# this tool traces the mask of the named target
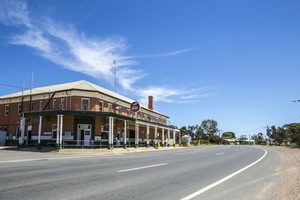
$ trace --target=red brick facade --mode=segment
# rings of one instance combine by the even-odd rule
[[[12,97],[6,96],[0,99],[0,130],[6,131],[10,140],[17,140],[20,136],[20,123],[23,112],[25,115],[25,135],[34,139],[38,136],[39,116],[42,115],[42,140],[56,140],[56,135],[57,115],[52,113],[58,113],[65,111],[74,112],[74,115],[68,114],[63,116],[63,128],[64,137],[71,136],[73,140],[79,139],[79,124],[87,124],[91,125],[91,140],[99,137],[103,131],[107,131],[108,121],[108,116],[114,115],[115,119],[115,125],[113,129],[113,136],[119,139],[123,137],[124,123],[128,118],[126,138],[131,138],[135,130],[135,123],[129,121],[140,120],[138,137],[142,140],[146,138],[147,130],[147,124],[150,125],[149,138],[153,140],[155,133],[155,128],[160,136],[164,128],[171,128],[166,125],[168,117],[153,110],[153,100],[151,96],[151,109],[143,107],[135,116],[130,110],[130,104],[127,100],[121,99],[95,91],[81,91],[73,89],[66,91],[54,91],[47,93],[38,93],[24,96],[16,95]],[[32,107],[30,110],[30,101]],[[102,116],[101,113],[107,114]],[[85,113],[90,113],[90,116]]]

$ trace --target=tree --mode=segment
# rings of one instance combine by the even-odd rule
[[[180,129],[182,137],[183,135],[187,135],[188,134],[186,126],[182,126]]]
[[[235,138],[235,133],[233,132],[225,132],[222,134],[222,138],[231,139],[235,139],[236,137]]]
[[[286,130],[286,134],[285,136],[287,141],[294,143],[296,143],[299,147],[300,145],[300,124],[298,123],[290,123],[292,124],[287,124],[282,127]]]
[[[266,144],[266,142],[263,137],[263,134],[262,133],[258,133],[256,137],[255,138],[257,139],[251,138],[255,140],[255,144],[262,145]]]
[[[191,136],[193,139],[195,137],[195,133],[194,132],[196,128],[196,127],[192,125],[193,126],[188,126],[187,130],[187,134]]]
[[[197,124],[195,127],[195,133],[197,140],[198,144],[200,139],[200,138],[205,139],[206,139],[206,136],[205,136],[203,128]]]
[[[258,139],[263,139],[263,133],[258,133],[257,135]]]
[[[284,144],[282,143],[286,142],[286,137],[287,139],[286,134],[287,136],[286,130],[282,127],[278,127],[276,131],[276,135],[274,137],[274,141],[278,144]]]
[[[213,135],[212,135],[209,140],[211,142],[209,143],[220,144],[222,140],[221,139],[217,134]]]
[[[212,119],[207,119],[202,121],[200,126],[203,131],[203,134],[206,135],[207,139],[209,139],[210,140],[213,136],[217,134],[218,130],[217,125],[218,125],[217,121],[216,121]]]
[[[247,140],[248,140],[246,135],[241,135],[239,139],[239,143],[242,144],[247,144]]]

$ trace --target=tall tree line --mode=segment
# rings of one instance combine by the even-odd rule
[[[218,125],[217,121],[216,121],[212,119],[205,119],[207,120],[203,120],[200,125],[198,124],[190,126],[184,126],[180,129],[182,135],[187,135],[191,136],[194,140],[196,140],[198,144],[200,141],[201,140],[207,143],[220,143],[221,141],[221,139],[218,134],[219,132]]]
[[[295,143],[296,144],[299,146],[300,146],[300,123],[290,123],[292,124],[287,124],[281,127],[274,127],[276,126],[267,127],[267,136],[271,139],[277,144]]]

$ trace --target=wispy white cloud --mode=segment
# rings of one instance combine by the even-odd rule
[[[28,27],[32,25],[28,16],[27,4],[24,2],[16,0],[3,0],[1,1],[0,14],[0,22],[6,25],[24,25]]]
[[[30,47],[36,50],[40,56],[46,58],[50,61],[72,71],[80,72],[96,78],[100,77],[104,79],[108,82],[112,83],[114,79],[114,70],[118,70],[117,76],[117,80],[123,89],[132,93],[138,97],[144,103],[149,95],[154,96],[155,102],[193,102],[202,96],[195,94],[195,90],[181,89],[175,89],[171,87],[163,86],[149,86],[145,88],[139,88],[135,85],[137,81],[142,79],[148,75],[144,71],[133,68],[137,63],[134,59],[138,58],[175,56],[192,50],[194,49],[185,49],[167,53],[157,54],[142,56],[129,56],[124,54],[128,46],[125,39],[121,37],[99,38],[92,38],[87,36],[83,33],[78,32],[74,26],[55,22],[50,19],[45,19],[45,16],[41,17],[33,17],[31,16],[26,3],[16,0],[2,0],[0,10],[0,23],[11,26],[22,27],[23,33],[12,36],[10,42],[15,45],[22,45]]]
[[[171,52],[158,54],[146,55],[135,56],[132,58],[149,58],[162,57],[166,57],[173,56],[187,52],[194,50],[191,48],[186,48],[188,49],[184,49]]]
[[[146,104],[148,100],[147,97],[149,96],[153,96],[155,101],[157,102],[176,103],[192,103],[197,102],[202,98],[214,95],[209,88],[193,89],[181,88],[183,89],[177,88],[177,89],[165,86],[150,86],[152,87],[143,88],[136,91],[141,98],[139,99],[141,103]]]

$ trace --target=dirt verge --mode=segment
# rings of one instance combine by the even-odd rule
[[[272,189],[272,193],[274,194],[274,199],[277,200],[299,200],[300,198],[300,149],[295,148],[281,147],[269,147],[278,151],[283,160],[283,165],[281,169],[280,168],[280,173],[282,173],[282,181]]]

